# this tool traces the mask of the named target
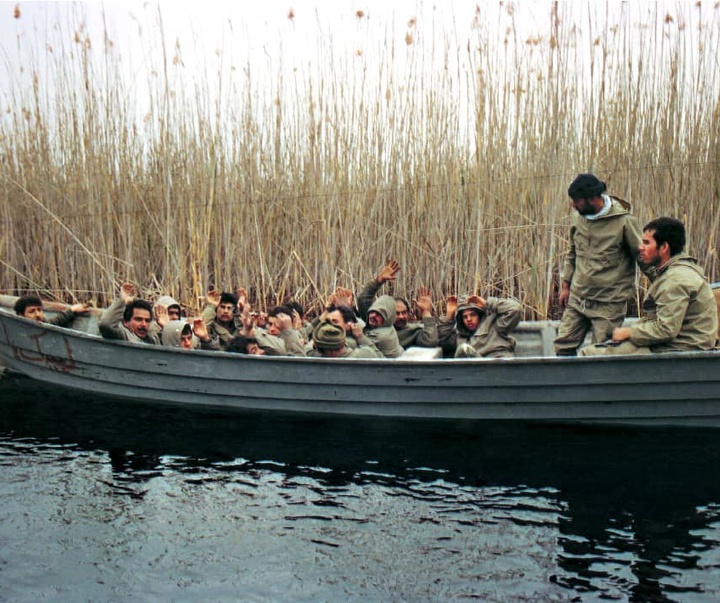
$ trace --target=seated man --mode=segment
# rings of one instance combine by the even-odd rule
[[[254,336],[265,354],[276,356],[280,355],[305,356],[305,348],[301,332],[298,327],[302,326],[296,310],[286,306],[275,306],[268,314],[268,326],[263,329],[255,326],[249,331],[245,330],[248,335]]]
[[[121,286],[120,295],[103,313],[99,321],[99,331],[104,338],[118,340],[159,345],[160,341],[158,336],[150,332],[150,328],[152,317],[152,305],[148,301],[136,298],[136,289],[132,284],[126,283]]]
[[[418,298],[413,302],[420,314],[421,322],[409,322],[411,308],[407,301],[401,297],[395,296],[396,314],[394,325],[401,347],[405,349],[412,346],[427,347],[438,347],[437,319],[432,315],[432,301],[429,290],[422,288],[418,288]],[[388,259],[378,276],[364,286],[358,297],[358,306],[361,314],[366,314],[373,302],[375,296],[382,285],[395,279],[400,267],[396,260]]]
[[[456,296],[448,296],[446,317],[440,320],[439,327],[440,342],[443,348],[451,353],[457,358],[480,357],[494,358],[513,357],[516,343],[510,334],[520,321],[522,308],[517,300],[489,297],[485,299],[475,294],[459,300]]]
[[[53,318],[46,320],[44,314],[43,302],[37,295],[26,295],[19,297],[14,306],[14,309],[17,315],[37,321],[62,327],[69,327],[77,316],[86,315],[89,311],[89,307],[85,304],[74,304]]]
[[[228,352],[239,353],[249,355],[265,355],[265,351],[260,346],[256,338],[244,335],[239,335],[232,339],[226,350]]]
[[[365,335],[374,343],[377,348],[385,357],[394,358],[401,356],[404,350],[400,345],[397,333],[394,327],[396,315],[396,303],[394,298],[388,295],[384,295],[377,298],[367,312],[367,324],[364,330]]]
[[[644,317],[631,326],[614,328],[612,335],[612,345],[593,345],[582,349],[579,355],[618,354],[647,354],[653,352],[670,352],[714,349],[718,331],[718,316],[713,292],[695,258],[683,253],[686,240],[685,229],[682,222],[673,218],[662,217],[649,222],[644,228],[639,249],[639,260],[646,268],[650,268],[651,282],[643,305]]]
[[[160,336],[161,342],[163,346],[168,347],[187,349],[193,349],[194,347],[192,326],[187,322],[183,320],[169,320],[162,328]]]
[[[400,297],[395,296],[396,308],[396,318],[394,325],[401,346],[405,349],[412,346],[433,348],[439,346],[437,320],[432,313],[432,299],[428,289],[421,287],[417,290],[418,297],[413,302],[414,307],[418,310],[421,322],[408,322],[410,315],[410,308],[407,301]]]
[[[342,304],[338,305],[333,303],[325,309],[321,315],[306,325],[306,332],[311,343],[313,332],[324,322],[329,322],[342,328],[346,334],[346,346],[352,349],[357,348],[357,343],[352,334],[353,325],[359,324],[361,331],[365,326],[365,322],[358,318],[350,306]]]
[[[368,338],[364,336],[361,325],[353,322],[352,333],[357,342],[357,347],[353,349],[346,345],[346,334],[343,328],[328,322],[323,322],[313,331],[313,349],[306,355],[314,357],[359,358],[383,358],[382,354]]]
[[[225,350],[232,338],[239,334],[239,329],[235,319],[235,313],[238,302],[238,298],[236,294],[213,290],[208,293],[207,298],[207,304],[201,314],[206,324],[211,337],[218,340],[220,349]]]
[[[166,308],[168,319],[172,321],[181,319],[181,306],[175,299],[167,295],[162,295],[156,300],[153,307],[155,312],[160,308]]]
[[[198,317],[188,321],[184,320],[171,320],[165,323],[161,330],[160,339],[163,346],[170,347],[178,347],[184,349],[192,349],[219,350],[219,346],[216,340],[212,339],[202,318]]]

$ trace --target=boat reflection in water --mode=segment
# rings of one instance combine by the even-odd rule
[[[122,403],[54,390],[15,376],[0,381],[0,462],[4,465],[0,488],[4,503],[0,532],[4,551],[3,579],[17,599],[63,594],[122,599],[146,596],[225,598],[315,599],[426,600],[471,597],[486,600],[579,600],[603,598],[645,601],[711,599],[720,594],[720,441],[715,430],[486,424],[472,422],[276,416]],[[19,515],[67,513],[69,508],[83,517],[29,524],[29,531],[18,533]],[[56,585],[63,575],[79,584],[74,591]],[[56,543],[52,561],[43,556],[49,539]],[[28,569],[28,562],[43,570],[43,580]],[[85,552],[64,554],[74,546]]]

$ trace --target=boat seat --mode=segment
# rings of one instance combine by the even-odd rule
[[[412,361],[417,360],[421,361],[442,358],[443,356],[441,347],[429,348],[412,346],[406,349],[404,352],[399,358],[403,360],[410,360]]]

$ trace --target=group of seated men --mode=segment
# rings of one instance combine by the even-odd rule
[[[258,355],[362,358],[398,358],[409,347],[442,348],[449,355],[503,357],[512,357],[516,342],[510,334],[521,318],[521,305],[516,300],[479,297],[475,295],[459,299],[455,296],[448,297],[446,315],[437,319],[433,313],[433,302],[428,290],[422,287],[412,302],[420,320],[411,320],[412,307],[405,298],[377,294],[384,284],[395,279],[400,267],[397,261],[389,259],[377,277],[365,285],[356,300],[351,291],[340,287],[331,295],[321,314],[312,318],[305,317],[302,309],[297,303],[276,306],[266,313],[253,312],[245,289],[234,292],[209,291],[200,317],[183,318],[181,305],[170,296],[161,296],[153,304],[138,297],[134,285],[122,284],[118,298],[103,312],[99,322],[99,332],[104,338],[188,349],[216,350]]]
[[[253,312],[246,291],[227,292],[209,291],[200,317],[184,317],[180,303],[165,294],[152,303],[138,297],[136,288],[128,283],[121,285],[118,296],[99,318],[99,331],[103,338],[178,348],[225,351],[257,355],[363,358],[398,358],[408,347],[441,348],[445,356],[470,357],[513,357],[516,343],[511,333],[521,319],[521,304],[514,299],[484,298],[477,295],[447,297],[445,315],[436,318],[430,292],[421,286],[412,304],[404,298],[378,294],[383,285],[395,279],[400,267],[397,261],[389,259],[378,275],[363,287],[356,300],[351,290],[339,288],[332,294],[320,314],[309,319],[297,303],[276,306],[266,313]],[[19,298],[15,308],[17,314],[43,321],[42,300],[33,295]],[[75,316],[87,313],[90,308],[78,303],[50,321],[60,326],[68,326]]]

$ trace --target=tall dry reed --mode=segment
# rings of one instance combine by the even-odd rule
[[[290,296],[310,305],[341,285],[356,288],[375,275],[388,255],[398,259],[403,269],[390,290],[410,297],[419,286],[428,286],[438,301],[449,293],[464,292],[514,296],[523,302],[527,317],[546,317],[551,313],[571,215],[565,188],[578,171],[594,171],[609,182],[611,192],[631,201],[641,222],[666,214],[686,220],[691,248],[713,280],[718,279],[720,84],[715,60],[720,22],[718,10],[702,13],[688,4],[679,4],[672,15],[646,14],[644,27],[621,14],[606,17],[613,26],[593,32],[594,20],[578,23],[560,3],[551,3],[553,29],[539,36],[521,37],[511,8],[494,22],[480,9],[467,17],[469,28],[430,40],[427,24],[408,18],[405,36],[367,40],[350,55],[342,50],[330,30],[313,42],[317,48],[313,62],[297,64],[280,47],[274,57],[236,66],[223,53],[199,75],[185,73],[182,46],[168,46],[160,12],[155,13],[152,33],[139,38],[145,59],[129,82],[123,44],[106,31],[105,45],[95,46],[81,22],[65,24],[40,56],[23,65],[3,65],[9,83],[0,120],[0,290],[11,294],[36,289],[51,298],[108,301],[122,281],[135,281],[148,296],[168,292],[197,309],[208,289],[246,287],[260,307]],[[293,24],[278,24],[289,41]],[[358,14],[358,31],[367,26]]]

